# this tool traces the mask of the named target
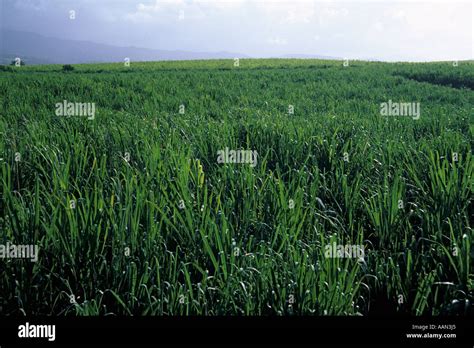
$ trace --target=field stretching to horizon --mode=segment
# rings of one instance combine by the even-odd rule
[[[243,59],[198,61],[100,64],[0,67],[0,246],[0,314],[11,315],[359,315],[367,316],[474,315],[474,213],[473,204],[474,62],[400,63],[297,59]],[[13,254],[22,246],[37,246],[37,260]],[[383,114],[383,105],[397,105],[415,114]],[[88,104],[88,108],[69,107],[70,103]]]

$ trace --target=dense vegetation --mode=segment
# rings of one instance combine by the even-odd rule
[[[41,249],[38,261],[0,258],[0,314],[123,314],[127,315],[236,314],[313,314],[317,315],[474,314],[473,182],[474,162],[471,152],[474,128],[474,62],[415,64],[350,62],[348,68],[338,61],[310,60],[240,60],[238,68],[232,60],[182,62],[76,65],[66,73],[60,65],[0,68],[0,243],[35,244]],[[421,118],[380,116],[380,103],[390,101],[421,103]],[[217,163],[217,151],[227,148],[258,151],[258,165]],[[65,101],[95,103],[95,118],[56,116],[55,104]],[[326,258],[325,245],[364,245],[365,258]]]

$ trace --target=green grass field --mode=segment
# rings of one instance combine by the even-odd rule
[[[29,66],[0,68],[0,244],[38,245],[39,260],[0,258],[0,313],[7,315],[360,315],[473,315],[474,289],[473,177],[474,61],[416,64],[351,62],[345,68],[341,61],[311,60],[241,60],[237,68],[231,60],[114,64],[75,65],[73,71],[63,72],[61,66]],[[258,151],[258,163],[253,167],[244,163],[217,163],[217,152],[225,148]],[[420,103],[420,118],[380,115],[380,104],[386,101]],[[57,116],[55,104],[65,101],[96,104],[94,120],[83,116]],[[326,257],[326,245],[357,245],[364,248],[364,258]]]

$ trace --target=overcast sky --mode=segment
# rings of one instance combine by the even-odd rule
[[[324,55],[351,59],[362,58],[372,58],[386,60],[415,60],[420,61],[473,59],[474,15],[472,0],[443,0],[425,2],[405,1],[382,1],[242,0],[47,0],[0,0],[0,25],[4,28],[38,33],[46,36],[89,41],[122,46],[130,46],[170,50],[205,51],[230,51],[257,57],[279,56],[287,54],[301,54]],[[71,19],[71,11],[75,11],[75,19]]]

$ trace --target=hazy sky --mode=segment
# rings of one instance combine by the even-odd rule
[[[473,1],[442,0],[425,2],[411,1],[352,1],[270,0],[40,0],[0,0],[0,25],[5,28],[38,33],[47,36],[83,40],[122,46],[131,46],[172,50],[205,51],[230,51],[257,57],[276,56],[287,54],[309,54],[334,56],[344,58],[373,58],[387,60],[450,60],[473,59],[474,16]],[[75,11],[75,19],[70,19],[71,11]]]

